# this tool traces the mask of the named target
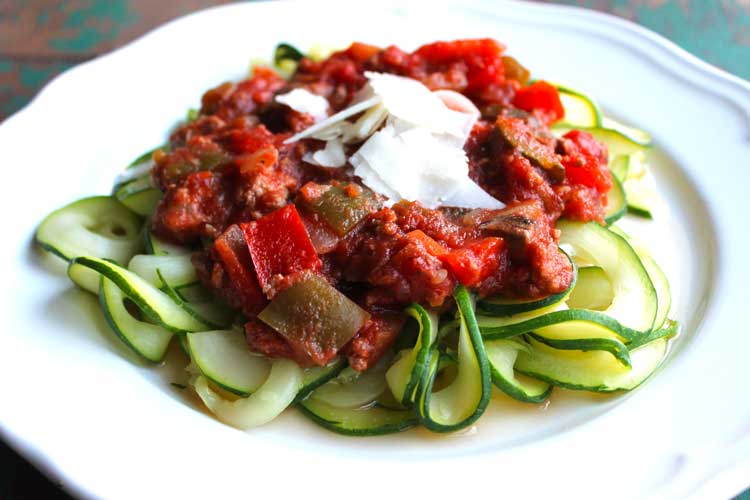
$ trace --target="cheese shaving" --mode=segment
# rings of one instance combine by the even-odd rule
[[[304,161],[324,167],[339,167],[347,164],[343,144],[362,142],[361,146],[348,160],[365,185],[388,198],[390,203],[402,200],[419,201],[424,207],[433,208],[441,206],[494,209],[503,208],[504,204],[484,191],[469,178],[468,161],[463,146],[481,113],[467,97],[452,91],[432,92],[420,82],[409,78],[388,74],[365,72],[369,82],[358,94],[353,105],[291,137],[286,143],[309,137],[327,141],[324,149],[304,155]],[[354,123],[346,120],[361,113]]]

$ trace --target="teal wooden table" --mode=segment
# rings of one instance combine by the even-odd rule
[[[64,70],[113,49],[172,18],[200,8],[228,2],[205,0],[183,0],[176,2],[153,0],[0,0],[0,121],[23,107],[47,81]],[[574,5],[596,9],[629,19],[660,33],[699,57],[738,76],[750,80],[750,0],[536,0],[541,2]],[[70,498],[0,441],[0,500],[37,499],[63,499]],[[750,489],[735,499],[750,500]]]

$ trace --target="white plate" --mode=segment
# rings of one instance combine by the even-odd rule
[[[118,51],[64,73],[45,88],[32,104],[0,126],[0,147],[6,179],[3,190],[5,307],[0,335],[0,421],[3,437],[74,493],[106,498],[232,497],[357,495],[367,498],[395,494],[461,498],[492,497],[661,498],[728,497],[746,487],[750,473],[750,337],[744,317],[750,271],[747,263],[750,148],[750,85],[702,63],[654,34],[614,18],[577,9],[509,2],[476,2],[420,8],[414,3],[374,4],[271,3],[239,4],[208,10],[172,22]],[[362,439],[338,437],[310,424],[293,411],[265,427],[244,434],[219,423],[167,382],[178,376],[134,363],[107,329],[94,298],[72,288],[57,265],[40,256],[30,245],[34,228],[46,213],[80,196],[107,192],[116,173],[135,155],[162,142],[167,132],[208,87],[245,74],[250,57],[267,56],[280,40],[306,47],[317,41],[343,46],[353,39],[412,48],[429,40],[483,36],[497,37],[537,76],[563,82],[597,96],[609,114],[654,132],[657,179],[670,212],[651,231],[657,258],[668,269],[676,296],[675,314],[686,328],[660,374],[626,397],[556,396],[545,409],[495,401],[476,429],[460,435],[434,437],[418,431],[389,437]]]

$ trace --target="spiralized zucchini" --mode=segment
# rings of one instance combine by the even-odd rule
[[[640,181],[648,177],[645,152],[652,137],[604,116],[600,107],[584,94],[559,86],[568,117],[555,131],[584,128],[609,146],[614,183],[605,225],[559,221],[560,241],[573,263],[574,279],[566,291],[540,299],[521,301],[498,297],[475,298],[461,285],[455,290],[453,311],[433,310],[416,303],[403,310],[417,330],[413,345],[387,355],[365,373],[356,372],[340,357],[327,366],[304,369],[289,359],[270,359],[250,352],[241,329],[232,326],[236,313],[216,302],[200,284],[190,258],[193,249],[159,240],[143,224],[162,195],[150,181],[151,151],[138,159],[119,178],[112,195],[84,198],[52,213],[40,225],[35,238],[42,248],[68,261],[68,277],[80,287],[98,295],[104,315],[116,334],[134,351],[150,362],[161,362],[175,337],[189,359],[186,367],[192,375],[190,385],[210,413],[230,425],[245,430],[271,421],[292,404],[322,427],[341,434],[361,436],[395,433],[420,425],[436,432],[452,432],[475,424],[490,403],[492,385],[515,400],[531,404],[543,403],[556,388],[602,392],[632,390],[649,377],[665,358],[669,339],[678,333],[678,324],[668,318],[672,299],[666,275],[644,248],[612,224],[627,212],[650,216],[653,196]],[[305,54],[283,43],[275,54],[275,64],[290,72]]]

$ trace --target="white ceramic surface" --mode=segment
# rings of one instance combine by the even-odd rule
[[[744,175],[750,165],[750,84],[706,65],[654,34],[621,20],[577,9],[506,1],[474,1],[455,4],[405,2],[236,4],[197,13],[168,24],[120,50],[70,70],[51,82],[29,106],[0,126],[0,145],[7,177],[1,206],[6,214],[2,265],[7,281],[0,334],[0,427],[3,437],[76,495],[111,498],[329,497],[341,495],[383,499],[385,495],[466,498],[476,495],[511,498],[726,498],[750,484],[750,337],[743,319],[750,269],[746,262],[749,226],[744,206],[750,192]],[[653,132],[655,172],[667,209],[654,225],[628,221],[627,228],[650,240],[656,257],[668,271],[675,295],[673,314],[685,327],[659,374],[629,396],[603,398],[561,391],[544,407],[522,406],[498,397],[476,427],[460,435],[434,436],[418,431],[380,438],[356,439],[329,434],[290,411],[268,426],[243,434],[208,417],[194,400],[168,384],[180,377],[179,371],[141,366],[120,346],[101,317],[95,298],[73,288],[64,276],[64,266],[32,249],[34,226],[51,210],[83,195],[107,192],[116,173],[135,155],[158,144],[207,88],[245,74],[250,58],[269,55],[277,42],[288,41],[304,48],[317,41],[342,46],[353,40],[411,48],[431,40],[483,36],[499,38],[536,76],[562,82],[597,96],[607,113]]]

